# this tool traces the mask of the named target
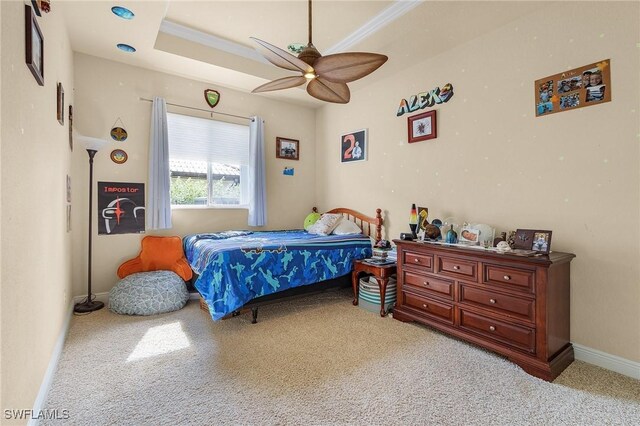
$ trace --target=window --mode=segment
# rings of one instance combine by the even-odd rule
[[[172,205],[188,205],[221,206],[227,205],[248,206],[249,126],[241,125],[177,114],[167,113],[169,144],[169,165],[171,176],[170,192]]]

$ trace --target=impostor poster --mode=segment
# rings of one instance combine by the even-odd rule
[[[107,182],[98,182],[98,235],[128,234],[126,233],[145,233],[145,204],[144,183]]]

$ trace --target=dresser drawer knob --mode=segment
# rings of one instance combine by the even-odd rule
[[[461,268],[459,266],[455,265],[453,267],[454,270],[458,270]]]
[[[496,327],[494,326],[490,326],[489,329],[491,331],[495,331],[496,329]]]
[[[504,275],[503,278],[504,280],[508,281],[512,278],[508,275]]]
[[[495,304],[496,302],[496,300],[495,299],[491,299],[488,301],[492,304]]]
[[[428,308],[428,305],[426,304],[421,305],[424,307],[422,308]]]
[[[414,258],[414,262],[417,263],[421,262],[420,261],[420,259],[416,258]]]
[[[431,284],[427,281],[426,281],[424,282],[423,283],[424,286],[428,286]]]

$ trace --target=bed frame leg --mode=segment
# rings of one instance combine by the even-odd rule
[[[252,324],[256,324],[257,322],[258,311],[258,307],[253,307],[251,308],[252,314]]]

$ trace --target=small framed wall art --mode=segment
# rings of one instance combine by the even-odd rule
[[[57,85],[57,112],[56,114],[58,122],[62,125],[64,125],[64,90],[62,85],[63,84],[59,82]]]
[[[276,137],[276,158],[288,159],[293,160],[299,160],[299,140],[287,139],[289,138]]]
[[[427,112],[415,115],[407,118],[408,122],[408,142],[411,143],[437,138],[436,110],[432,110]]]
[[[25,4],[25,59],[27,67],[29,68],[40,87],[44,85],[44,40],[43,36],[31,7]]]
[[[128,155],[124,150],[120,149],[116,149],[111,152],[110,157],[113,162],[117,164],[121,164],[125,163],[128,159]]]
[[[367,142],[367,128],[359,130],[341,135],[341,162],[347,162],[366,161],[368,140]]]

